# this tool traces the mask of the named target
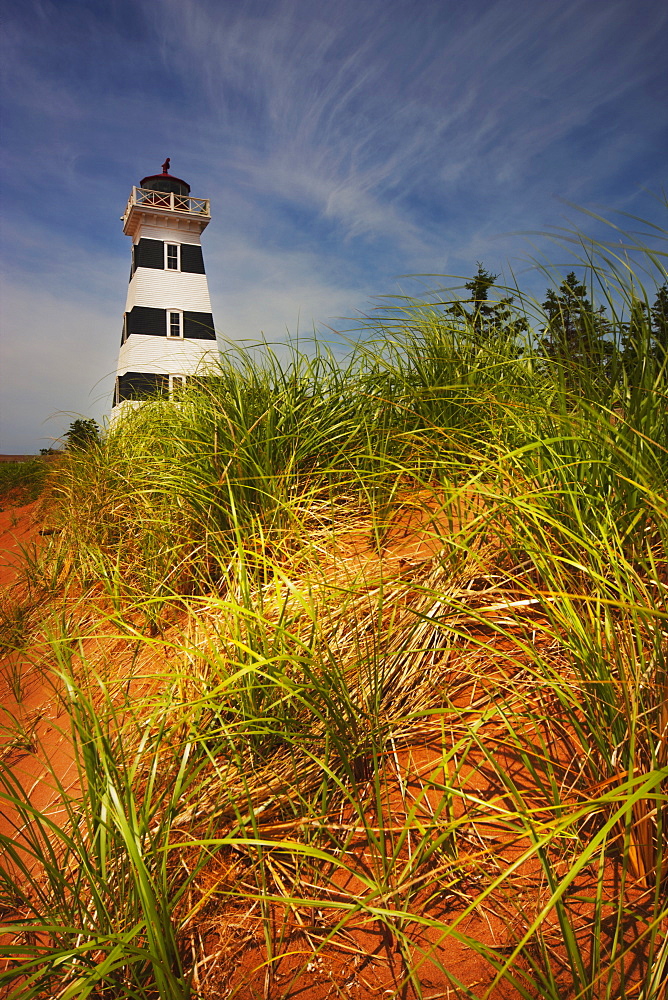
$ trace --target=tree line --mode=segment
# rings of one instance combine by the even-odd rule
[[[557,288],[548,288],[542,305],[544,326],[534,341],[539,356],[578,366],[607,370],[616,360],[624,369],[632,366],[638,359],[649,355],[662,363],[668,355],[668,280],[659,288],[652,304],[638,298],[632,299],[629,318],[623,321],[609,319],[604,306],[593,306],[586,286],[571,270]],[[520,354],[520,336],[530,334],[529,323],[520,310],[514,306],[514,296],[507,295],[491,299],[490,292],[498,278],[479,262],[476,274],[464,286],[470,296],[446,304],[445,315],[464,326],[480,346],[500,338],[516,346]]]

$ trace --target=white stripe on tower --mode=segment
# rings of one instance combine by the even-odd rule
[[[171,390],[190,376],[202,374],[213,368],[219,356],[201,247],[201,234],[210,221],[209,199],[192,198],[189,184],[170,174],[168,158],[160,174],[143,178],[139,187],[133,187],[122,221],[125,234],[133,237],[132,264],[125,310],[112,413],[112,418],[133,401]]]

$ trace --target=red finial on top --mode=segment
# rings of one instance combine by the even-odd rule
[[[168,157],[165,161],[162,166],[162,171],[163,175],[168,175],[170,167],[170,157]]]

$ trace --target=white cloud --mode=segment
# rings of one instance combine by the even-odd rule
[[[342,284],[332,277],[316,258],[299,251],[277,253],[265,250],[240,236],[231,241],[228,237],[223,254],[219,257],[207,256],[207,267],[217,329],[226,339],[240,341],[256,341],[262,336],[271,341],[285,341],[287,336],[310,336],[315,328],[325,330],[329,327],[346,326],[345,318],[365,309],[368,303],[368,292],[360,286]],[[215,279],[216,273],[221,277],[218,283]]]
[[[37,281],[24,284],[5,282],[2,288],[2,318],[3,334],[0,371],[0,452],[31,454],[50,445],[52,439],[60,437],[76,414],[95,417],[99,422],[109,409],[120,333],[120,314],[105,321],[96,308],[72,303],[66,287],[61,295],[42,291]]]

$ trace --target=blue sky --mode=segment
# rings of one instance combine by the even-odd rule
[[[2,334],[0,389],[0,452],[33,453],[66,430],[75,413],[102,419],[108,411],[127,285],[130,251],[119,220],[132,186],[171,156],[173,173],[191,183],[193,195],[211,198],[213,219],[203,239],[216,325],[229,340],[284,339],[287,332],[350,328],[384,296],[421,287],[406,274],[473,274],[478,260],[508,278],[509,266],[535,283],[524,262],[533,249],[526,231],[547,231],[576,218],[569,202],[612,218],[622,211],[664,224],[660,204],[668,142],[668,8],[652,0],[168,0],[5,0],[3,5]],[[546,253],[559,263],[559,247]]]

